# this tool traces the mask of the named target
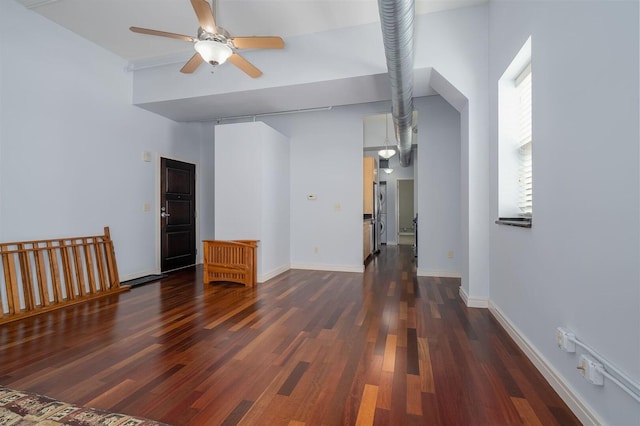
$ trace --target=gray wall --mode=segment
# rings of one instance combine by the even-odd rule
[[[260,118],[268,125],[289,138],[291,161],[291,263],[293,267],[356,271],[362,270],[362,164],[363,116],[380,113],[391,108],[387,102],[337,107],[331,110]],[[430,270],[448,271],[459,276],[460,270],[455,263],[456,259],[446,259],[446,252],[460,248],[460,151],[459,114],[438,95],[416,99],[415,104],[419,118],[418,144],[427,155],[439,151],[446,153],[439,161],[439,167],[421,169],[416,184],[417,196],[425,218],[420,224],[420,231],[431,238],[430,245],[435,248],[420,254],[420,264],[430,265]],[[315,201],[306,200],[309,193],[318,196]],[[409,167],[408,178],[415,177]],[[433,256],[443,251],[445,256]],[[404,173],[398,164],[398,173]],[[430,202],[421,202],[427,196]]]
[[[528,2],[490,2],[490,44],[491,204],[492,217],[497,218],[497,152],[497,81],[528,37],[532,36],[534,202],[533,227],[528,230],[491,224],[491,302],[524,338],[537,358],[549,364],[548,373],[565,381],[564,386],[575,392],[583,406],[595,413],[596,420],[608,424],[640,424],[640,406],[608,380],[603,388],[591,385],[578,373],[578,356],[564,353],[555,344],[555,327],[564,326],[573,330],[580,339],[593,347],[635,380],[640,383],[640,300],[639,123],[639,2]]]
[[[258,281],[263,282],[283,271],[289,269],[290,255],[289,247],[290,217],[290,205],[289,140],[284,136],[262,122],[217,125],[215,129],[215,154],[216,158],[215,171],[215,238],[223,240],[250,239],[259,240],[258,249]]]
[[[0,6],[0,209],[0,241],[13,241],[101,234],[104,226],[111,226],[121,280],[159,271],[159,157],[163,156],[193,163],[197,166],[197,210],[207,215],[212,213],[212,200],[209,183],[212,167],[211,133],[204,124],[180,124],[131,106],[132,75],[123,72],[125,61],[43,18],[14,1],[1,1]],[[197,224],[197,241],[213,236],[212,222],[199,220]],[[152,152],[152,162],[143,161],[143,151]],[[42,41],[55,48],[42,48]],[[144,204],[150,204],[150,211],[143,211]]]

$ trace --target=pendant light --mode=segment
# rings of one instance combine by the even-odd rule
[[[378,152],[379,156],[387,160],[397,153],[396,152],[395,149],[389,149],[388,145],[389,141],[388,132],[388,115],[390,114],[385,114],[385,124],[386,130],[385,145],[385,149],[379,150]]]
[[[379,161],[379,168],[387,174],[391,174],[393,171],[393,170],[389,165],[389,159],[382,159],[382,157]]]

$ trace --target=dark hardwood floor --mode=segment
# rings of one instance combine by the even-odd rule
[[[413,425],[512,425],[523,424],[568,425],[580,423],[486,310],[465,308],[458,295],[459,279],[417,277],[410,247],[388,247],[368,265],[365,274],[291,270],[252,290],[230,284],[204,285],[199,267],[174,273],[160,282],[146,285],[123,294],[0,326],[0,385],[35,392],[72,403],[146,417],[176,425],[337,425],[348,424]]]

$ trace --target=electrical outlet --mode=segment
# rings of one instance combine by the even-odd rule
[[[447,257],[450,259],[454,257],[454,252],[452,251],[448,251],[447,253]]]
[[[316,255],[319,251],[318,247],[316,245],[314,248],[314,252]]]
[[[578,368],[583,376],[589,383],[600,386],[604,385],[603,365],[588,355],[582,354],[579,360]]]
[[[564,351],[570,353],[575,353],[576,351],[575,338],[575,334],[566,329],[562,327],[558,327],[556,333],[557,346]]]

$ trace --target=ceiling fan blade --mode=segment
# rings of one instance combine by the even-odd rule
[[[240,55],[234,52],[229,58],[228,61],[235,65],[237,67],[251,77],[254,78],[260,77],[263,73],[261,71],[249,62]]]
[[[190,42],[195,42],[194,38],[189,36],[156,30],[137,27],[130,27],[130,29],[133,32],[150,35],[168,37]]]
[[[236,48],[245,49],[257,48],[262,49],[280,49],[284,48],[284,42],[281,37],[273,36],[257,36],[255,37],[236,37],[232,38],[232,42]]]
[[[208,32],[213,34],[217,33],[217,30],[212,11],[210,4],[205,0],[191,0],[192,6],[196,14],[201,28]]]
[[[181,69],[180,72],[185,73],[193,73],[199,66],[201,64],[204,62],[202,57],[201,57],[199,53],[196,52],[186,63]]]

